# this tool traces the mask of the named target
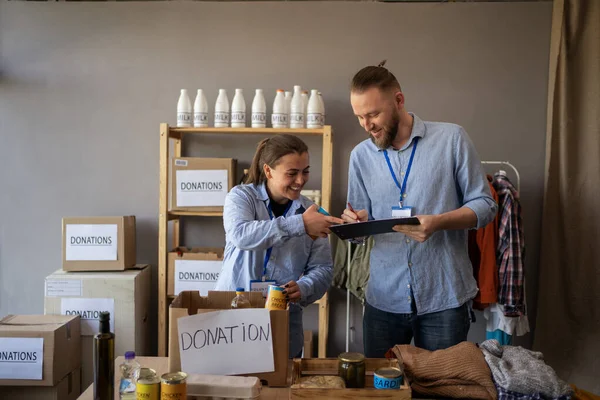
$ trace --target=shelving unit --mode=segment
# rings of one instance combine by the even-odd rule
[[[169,163],[171,152],[174,157],[182,157],[182,143],[184,135],[193,134],[251,135],[266,136],[285,133],[301,136],[322,136],[322,163],[321,206],[328,210],[331,204],[332,172],[332,128],[327,125],[320,129],[231,128],[179,128],[171,127],[165,123],[161,123],[160,128],[159,224],[158,285],[159,290],[158,307],[158,356],[167,356],[168,342],[168,308],[174,297],[167,295],[167,257],[169,250],[180,246],[180,217],[222,217],[222,212],[205,212],[173,211],[169,210],[169,192],[170,184]],[[326,357],[326,348],[328,335],[329,307],[327,292],[317,303],[319,310],[318,357],[322,358]],[[168,241],[169,221],[172,225],[172,242],[170,247]]]

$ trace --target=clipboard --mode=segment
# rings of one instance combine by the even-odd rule
[[[406,217],[404,218],[394,218],[374,220],[363,222],[340,224],[331,226],[330,230],[337,235],[340,239],[344,240],[387,233],[395,233],[392,228],[397,225],[420,225],[419,219],[415,217]]]

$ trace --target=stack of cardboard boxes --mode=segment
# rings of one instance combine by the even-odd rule
[[[123,354],[127,351],[135,351],[138,356],[152,355],[150,338],[156,327],[149,324],[153,313],[150,308],[151,286],[151,268],[147,265],[136,264],[136,222],[134,216],[109,217],[64,218],[62,229],[62,268],[49,275],[45,281],[44,315],[12,315],[0,320],[0,398],[48,400],[66,400],[77,399],[82,391],[93,383],[93,337],[99,330],[99,313],[106,310],[111,314],[110,328],[115,334],[115,357]]]
[[[151,334],[155,329],[150,323],[151,269],[149,265],[136,264],[136,221],[134,216],[121,216],[119,217],[99,217],[63,218],[63,268],[49,275],[45,281],[45,290],[44,313],[50,315],[78,315],[81,319],[81,330],[80,351],[82,372],[81,385],[83,390],[93,383],[93,337],[99,330],[99,312],[108,311],[111,317],[110,327],[115,336],[115,356],[123,355],[127,351],[135,351],[137,356],[151,355],[150,340]]]

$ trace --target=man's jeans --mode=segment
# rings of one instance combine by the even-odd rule
[[[469,309],[467,303],[457,308],[423,315],[417,315],[413,300],[412,314],[399,314],[382,311],[365,303],[365,312],[363,320],[363,335],[365,356],[369,358],[383,358],[386,352],[397,344],[410,344],[414,335],[415,346],[429,350],[445,349],[466,340],[470,325]]]

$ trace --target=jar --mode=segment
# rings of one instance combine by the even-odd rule
[[[347,353],[343,353],[338,356],[338,374],[344,381],[346,385],[346,388],[365,388],[365,357],[362,353],[348,352]]]

